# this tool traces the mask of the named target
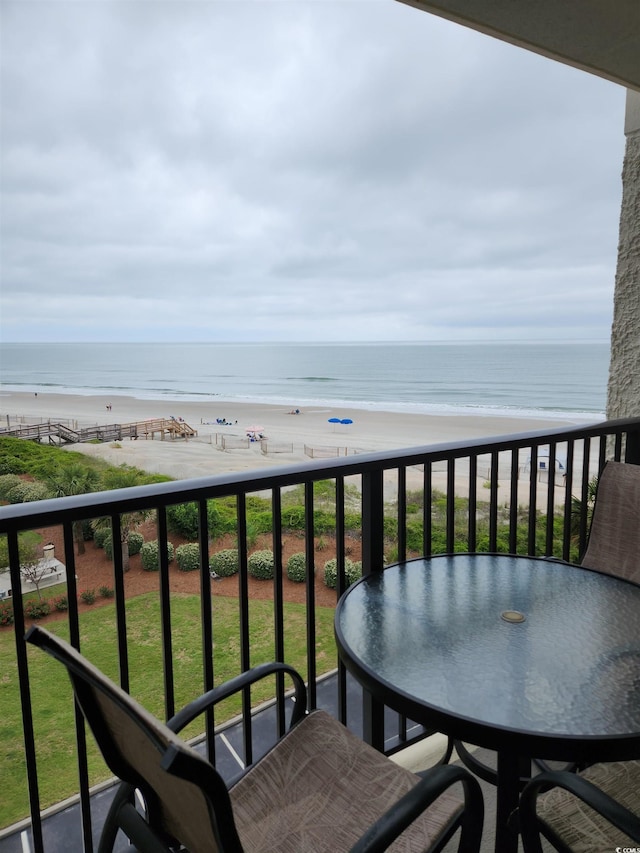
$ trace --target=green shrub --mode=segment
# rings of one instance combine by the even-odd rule
[[[324,581],[326,586],[334,590],[337,585],[337,559],[333,558],[325,562],[324,569]],[[355,582],[361,575],[361,562],[355,563],[348,558],[345,558],[345,580],[347,587]]]
[[[0,627],[8,626],[14,624],[14,617],[12,604],[8,602],[0,602]]]
[[[269,509],[257,512],[251,516],[251,525],[256,534],[267,534],[271,532],[273,524],[273,516],[271,510]]]
[[[94,542],[97,548],[104,548],[104,544],[107,539],[111,539],[111,532],[110,528],[98,528],[94,530],[93,536]]]
[[[57,611],[64,612],[68,610],[68,600],[67,596],[63,595],[56,598],[52,601],[53,605]]]
[[[248,571],[254,578],[264,580],[272,579],[274,576],[274,557],[272,552],[268,550],[261,550],[255,552],[248,557]]]
[[[235,575],[239,570],[239,554],[237,549],[225,549],[210,556],[210,571],[221,577],[227,577]]]
[[[95,589],[88,589],[81,592],[80,595],[81,600],[86,604],[90,605],[94,603],[96,599]]]
[[[0,474],[19,474],[26,473],[26,467],[23,461],[16,456],[5,454],[0,459]]]
[[[159,571],[160,566],[159,553],[159,546],[157,540],[152,540],[143,544],[140,551],[142,568],[146,571]],[[172,543],[167,541],[167,555],[169,564],[174,558],[174,547]]]
[[[13,489],[22,485],[23,481],[16,473],[3,473],[0,477],[0,500],[5,501],[10,501],[10,494],[13,490]]]
[[[130,557],[139,553],[144,543],[144,537],[139,533],[135,531],[129,532],[128,541],[128,553]],[[109,532],[103,541],[103,545],[106,556],[110,561],[113,557],[113,546],[111,533]]]
[[[31,599],[26,602],[25,607],[25,615],[29,618],[35,620],[42,618],[50,614],[51,608],[48,600],[41,600]]]
[[[24,481],[20,480],[18,484],[12,487],[5,498],[12,504],[27,502],[32,502],[46,499],[52,497],[51,490],[44,483]]]
[[[113,598],[115,593],[113,588],[104,585],[99,587],[99,593],[101,597],[106,598]]]
[[[167,524],[170,531],[178,534],[189,540],[197,540],[199,535],[199,519],[198,504],[194,502],[184,503],[167,507]],[[216,537],[221,531],[221,521],[219,511],[214,501],[210,499],[207,503],[207,519],[208,533],[210,537]]]
[[[130,556],[137,555],[140,551],[144,543],[144,539],[143,535],[136,531],[132,531],[129,535],[128,540],[128,552]]]
[[[300,552],[292,555],[287,562],[286,571],[288,578],[292,581],[298,583],[306,582],[306,557],[304,553]]]
[[[180,570],[184,572],[198,570],[200,567],[200,546],[196,543],[187,543],[177,547],[176,552],[176,561]]]
[[[297,505],[295,506],[288,507],[282,511],[282,525],[283,529],[295,530],[298,529],[304,529],[305,525],[305,511],[304,506]]]

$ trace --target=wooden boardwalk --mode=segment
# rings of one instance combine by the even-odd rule
[[[155,438],[158,434],[162,441],[166,438],[174,439],[179,438],[187,439],[197,436],[197,431],[183,421],[172,419],[160,418],[138,422],[119,424],[98,425],[79,429],[74,429],[64,424],[50,422],[34,424],[24,424],[0,428],[0,437],[9,436],[57,445],[97,441],[101,442],[121,440],[127,438],[132,440]]]

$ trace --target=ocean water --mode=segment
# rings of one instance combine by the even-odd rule
[[[111,343],[39,344],[0,343],[0,390],[59,393],[123,395],[149,399],[235,401],[270,403],[292,407],[319,405],[424,413],[564,417],[581,415],[591,420],[604,413],[610,346],[606,343],[482,343],[258,344],[115,344]]]

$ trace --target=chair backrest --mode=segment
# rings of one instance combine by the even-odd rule
[[[610,461],[605,466],[599,478],[587,549],[581,561],[583,566],[640,583],[640,466]]]
[[[66,667],[70,676],[76,698],[110,770],[123,781],[140,790],[147,806],[147,822],[160,841],[177,840],[190,850],[206,853],[236,852],[242,849],[234,823],[229,795],[223,780],[207,761],[67,643],[39,626],[33,626],[26,634],[27,641],[43,649]]]

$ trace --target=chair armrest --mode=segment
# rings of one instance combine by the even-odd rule
[[[375,822],[351,849],[350,853],[380,853],[388,848],[390,844],[446,790],[457,782],[461,782],[464,790],[464,804],[461,818],[462,834],[459,850],[478,851],[480,847],[484,815],[484,806],[482,793],[478,781],[465,769],[456,765],[435,766],[425,774],[416,785]]]
[[[210,707],[254,683],[270,675],[280,673],[287,674],[293,679],[295,703],[291,721],[291,727],[305,716],[307,708],[307,696],[305,683],[297,671],[292,667],[278,661],[257,666],[229,680],[198,697],[173,716],[167,723],[168,727],[176,733],[180,731],[202,713]]]
[[[524,787],[520,800],[519,811],[520,825],[526,850],[540,850],[539,825],[544,822],[544,818],[539,818],[537,812],[537,802],[538,796],[553,787],[561,787],[576,796],[595,811],[602,815],[613,826],[635,841],[640,843],[640,818],[592,783],[579,775],[564,771],[552,771],[539,774]],[[526,846],[527,841],[530,846]]]

